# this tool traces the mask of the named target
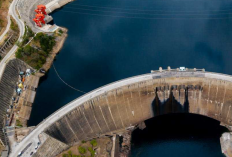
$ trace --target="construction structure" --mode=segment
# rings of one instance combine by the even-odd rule
[[[52,157],[71,146],[76,144],[81,141],[103,136],[106,134],[111,134],[115,133],[119,130],[125,130],[152,117],[169,113],[193,113],[210,117],[219,121],[230,130],[232,125],[232,76],[222,74],[207,72],[203,69],[171,69],[170,67],[166,70],[160,69],[149,74],[142,75],[129,78],[107,85],[90,92],[66,105],[54,113],[42,122],[26,137],[22,140],[12,152],[12,157],[23,150],[22,157],[26,155],[30,151],[34,151],[34,147],[38,147],[37,143],[40,143],[39,148],[33,157]],[[30,144],[26,151],[24,148]]]
[[[44,10],[46,10],[46,6],[42,5],[38,5],[36,10],[34,11],[38,14],[36,14],[34,19],[33,20],[36,24],[38,27],[42,27],[42,24],[45,24],[45,20],[44,20],[46,15],[47,15],[46,11]]]
[[[36,16],[37,12],[34,11],[37,10],[37,6],[41,4],[45,4],[43,5],[46,6],[46,10],[45,11],[46,13],[50,13],[59,8],[67,4],[68,3],[74,1],[72,0],[34,0],[33,3],[31,1],[25,0],[21,0],[17,2],[17,7],[19,14],[23,21],[25,21],[27,26],[29,26],[32,30],[35,33],[43,31],[44,32],[54,32],[57,28],[58,30],[58,26],[54,25],[49,25],[48,23],[54,19],[51,16],[47,15],[45,16],[44,20],[46,24],[44,25],[45,27],[38,27],[34,20],[33,20]],[[37,22],[38,24],[40,23],[38,22]],[[45,15],[44,12],[43,14]],[[42,26],[42,24],[40,25]]]

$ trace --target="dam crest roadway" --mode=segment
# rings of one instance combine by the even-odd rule
[[[160,69],[147,74],[136,76],[118,81],[99,88],[88,93],[74,100],[55,112],[35,127],[35,129],[19,143],[13,147],[10,156],[14,157],[21,153],[21,156],[26,157],[30,152],[35,150],[39,141],[40,145],[33,157],[54,156],[71,146],[79,142],[108,134],[112,134],[131,127],[155,116],[170,113],[178,113],[187,112],[206,116],[218,120],[231,131],[232,127],[232,76],[217,73],[207,72],[203,69],[171,69],[169,66],[167,70]]]

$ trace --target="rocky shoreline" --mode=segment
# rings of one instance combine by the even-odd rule
[[[45,64],[41,67],[46,71],[48,71],[51,67],[56,56],[62,48],[65,41],[68,35],[67,34],[68,30],[65,28],[60,28],[63,32],[61,35],[56,38],[56,44],[53,49],[50,53],[46,60]],[[29,107],[28,105],[24,107],[24,105],[20,105],[22,106],[20,112],[18,113],[23,113],[24,116],[22,116],[21,121],[24,127],[27,127],[27,121],[29,120],[31,113],[33,105],[33,101],[32,103]],[[46,75],[46,73],[42,73],[39,71],[38,71],[30,77],[29,76],[27,82],[35,81],[32,79],[37,78],[36,82],[39,82],[40,78]],[[33,89],[34,93],[32,92],[25,92],[27,97],[34,97],[35,99],[36,94],[36,90],[38,86],[38,83],[35,83],[34,87],[33,85],[34,91]],[[25,137],[22,136],[28,136],[26,135],[33,130],[31,130],[29,131],[23,135],[21,134],[17,134],[17,131],[15,135],[17,141],[19,141]],[[21,104],[25,104],[25,102],[23,102],[28,100],[24,98],[23,97]],[[20,130],[19,128],[18,130]],[[24,129],[25,131],[25,128]]]
[[[45,71],[49,70],[52,65],[54,60],[56,56],[62,48],[66,39],[68,36],[67,32],[69,31],[65,28],[61,27],[59,28],[62,29],[63,33],[60,37],[57,37],[56,42],[57,42],[49,56],[47,57],[46,62],[42,67],[44,70],[45,68]]]
[[[45,69],[43,70],[48,71],[51,67],[56,56],[62,48],[66,39],[68,36],[67,32],[69,31],[65,28],[61,27],[59,28],[62,29],[63,33],[60,37],[57,37],[56,42],[56,44],[53,49],[52,52],[50,52],[49,56],[47,58],[45,63],[42,67],[42,69]],[[37,72],[36,75],[40,77],[44,76],[45,74]]]

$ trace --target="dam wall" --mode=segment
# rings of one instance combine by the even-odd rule
[[[11,104],[12,104],[12,98],[15,92],[16,86],[16,82],[18,82],[19,76],[19,72],[22,71],[26,71],[27,67],[28,67],[25,63],[20,60],[16,59],[12,59],[14,60],[11,60],[7,63],[4,71],[0,81],[0,129],[3,130],[6,116],[7,112],[7,109],[9,109]],[[3,131],[0,131],[0,138],[4,145],[8,144],[7,143],[6,139],[5,139]]]
[[[69,145],[72,145],[85,139],[91,137],[97,137],[102,134],[124,128],[130,127],[154,116],[170,113],[175,113],[188,112],[207,116],[222,122],[228,126],[232,126],[232,110],[231,106],[232,102],[232,85],[231,78],[214,78],[214,74],[202,72],[177,72],[167,71],[165,72],[152,74],[150,79],[140,81],[121,86],[111,90],[105,91],[97,96],[92,97],[90,96],[88,100],[84,102],[64,115],[46,129],[45,133],[58,140]]]
[[[39,135],[43,133],[56,140],[63,147],[52,147],[52,151],[43,146],[52,144],[51,140],[45,140],[39,148],[35,156],[43,156],[43,152],[47,156],[53,156],[63,151],[65,148],[77,144],[83,140],[104,136],[106,134],[113,134],[120,130],[125,130],[143,121],[156,116],[171,113],[192,113],[206,116],[218,120],[230,129],[232,125],[232,77],[228,75],[206,72],[203,70],[189,69],[185,71],[181,71],[177,69],[170,70],[153,71],[152,73],[133,77],[118,81],[99,88],[84,95],[71,102],[55,112],[43,121],[24,139],[17,146],[12,155],[16,154],[29,144],[36,145]]]
[[[49,13],[50,13],[57,9],[58,9],[70,2],[74,1],[72,0],[54,0],[50,2],[51,3],[46,4],[46,9],[47,7],[46,12]]]

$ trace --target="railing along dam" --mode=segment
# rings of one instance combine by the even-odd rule
[[[73,101],[54,113],[38,126],[30,136],[37,136],[36,132],[40,133],[44,132],[53,139],[69,146],[86,139],[97,137],[103,134],[111,132],[112,133],[120,129],[124,129],[131,126],[158,115],[169,113],[188,112],[208,116],[221,122],[228,127],[232,126],[232,77],[228,75],[206,72],[204,70],[188,69],[186,71],[174,70],[171,69],[167,70],[162,70],[158,71],[153,71],[152,73],[129,78],[113,83],[97,89]],[[48,148],[46,144],[46,140],[34,156],[43,156]],[[54,149],[62,149],[55,146]],[[55,152],[60,152],[61,150],[52,151]]]

